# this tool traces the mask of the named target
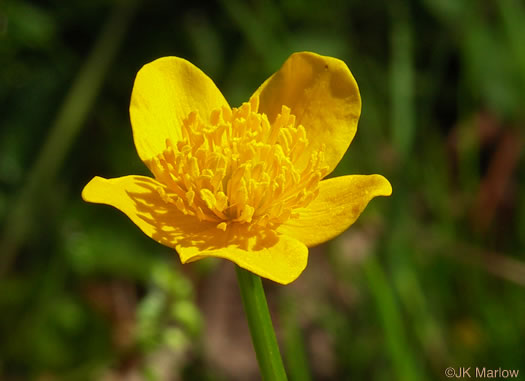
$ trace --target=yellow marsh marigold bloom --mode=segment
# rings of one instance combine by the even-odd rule
[[[308,248],[325,242],[341,233],[353,223],[373,197],[391,195],[391,184],[381,175],[351,175],[323,180],[337,165],[355,135],[361,108],[360,94],[354,78],[343,61],[303,51],[292,55],[281,68],[258,88],[248,102],[237,108],[231,108],[210,78],[188,61],[175,57],[164,57],[146,65],[137,74],[131,98],[130,113],[135,145],[139,156],[156,177],[128,176],[112,179],[94,177],[84,189],[82,195],[85,201],[111,205],[122,211],[148,236],[163,244],[176,249],[183,264],[210,256],[225,258],[258,275],[285,284],[295,280],[307,265]]]

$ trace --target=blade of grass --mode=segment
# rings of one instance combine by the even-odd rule
[[[413,355],[409,349],[402,320],[401,312],[393,292],[393,287],[389,283],[385,274],[377,260],[373,255],[364,264],[364,273],[369,285],[376,307],[381,326],[385,334],[386,346],[396,375],[393,379],[412,381],[422,380],[415,363]]]
[[[415,125],[413,97],[414,93],[413,40],[411,26],[409,22],[409,16],[408,7],[405,3],[398,1],[391,6],[391,50],[390,73],[391,117],[392,139],[402,161],[408,156],[413,144]]]
[[[508,42],[510,50],[514,57],[513,61],[516,62],[517,72],[521,85],[521,90],[525,92],[525,46],[523,43],[523,36],[525,32],[525,28],[523,24],[523,20],[525,16],[525,7],[522,2],[515,0],[496,2],[502,19],[502,23]],[[523,108],[519,108],[519,115],[523,117],[524,113]]]
[[[290,381],[308,381],[312,380],[307,352],[304,340],[298,321],[298,316],[297,304],[292,295],[286,295],[281,314],[283,318],[285,357]]]
[[[250,9],[248,3],[237,0],[220,0],[221,4],[228,15],[237,25],[239,29],[244,35],[246,39],[250,44],[252,48],[256,50],[262,58],[264,66],[267,71],[271,71],[275,70],[277,63],[282,62],[287,57],[288,53],[285,47],[285,41],[281,41],[274,36],[271,23],[272,20],[261,20],[254,10]]]
[[[408,198],[402,184],[409,181],[405,165],[413,150],[415,131],[414,79],[415,73],[413,61],[413,37],[409,5],[401,1],[391,2],[390,8],[391,30],[390,78],[391,118],[390,124],[391,128],[393,145],[399,156],[397,179],[397,191],[395,190],[391,205],[391,221],[402,221],[406,208]],[[389,234],[386,251],[392,274],[393,282],[389,281],[384,271],[376,258],[372,256],[364,265],[365,272],[385,335],[387,350],[393,365],[394,371],[397,375],[396,379],[411,380],[418,380],[423,379],[414,351],[410,345],[403,321],[403,311],[397,296],[402,296],[403,289],[399,289],[399,277],[409,273],[411,279],[417,279],[410,261],[406,257],[406,252],[400,254],[392,250],[392,245],[396,245],[395,228]]]
[[[101,31],[95,44],[85,63],[80,70],[58,113],[56,118],[31,170],[23,188],[17,195],[10,213],[7,217],[5,227],[0,242],[0,277],[8,272],[15,258],[19,246],[23,238],[30,229],[32,211],[43,201],[39,197],[52,183],[68,152],[80,130],[101,88],[105,76],[122,41],[137,6],[137,1],[133,0],[119,2]]]

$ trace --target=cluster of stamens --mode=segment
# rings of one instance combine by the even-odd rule
[[[323,166],[323,150],[311,154],[306,165],[298,163],[308,144],[304,126],[295,126],[295,116],[290,114],[290,109],[284,105],[274,122],[270,123],[266,115],[258,113],[258,98],[253,96],[249,103],[244,103],[241,107],[231,109],[227,107],[213,111],[206,122],[194,111],[185,120],[182,127],[182,138],[175,142],[168,138],[165,151],[151,160],[150,167],[159,181],[167,186],[158,190],[164,201],[173,204],[184,214],[194,216],[201,221],[216,222],[219,229],[226,230],[229,224],[240,223],[263,226],[276,226],[298,214],[293,210],[306,206],[317,197],[319,181],[326,175],[327,168]]]

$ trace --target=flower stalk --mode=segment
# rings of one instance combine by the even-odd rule
[[[263,380],[281,381],[282,380],[286,381],[287,377],[276,338],[263,287],[262,282],[260,277],[236,265],[237,275],[241,296],[253,343]]]

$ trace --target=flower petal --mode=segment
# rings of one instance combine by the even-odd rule
[[[215,245],[199,246],[188,244],[183,241],[176,246],[183,264],[210,256],[228,259],[243,268],[263,277],[282,284],[287,284],[293,281],[300,275],[307,265],[308,249],[304,244],[293,238],[279,235],[272,231],[259,231],[255,233],[251,233],[241,225],[233,226],[228,228],[221,238],[214,240]],[[214,235],[216,239],[218,229],[215,229]]]
[[[166,139],[171,138],[175,142],[180,139],[182,122],[193,111],[197,111],[202,118],[207,120],[213,110],[224,106],[229,107],[227,102],[212,80],[198,68],[186,60],[176,57],[163,57],[143,66],[138,73],[135,80],[130,103],[130,115],[135,145],[140,158],[145,162],[162,152],[166,147]]]
[[[140,176],[126,176],[121,178],[106,179],[99,177],[94,177],[84,188],[82,192],[83,199],[88,202],[110,205],[118,209],[127,215],[146,235],[160,243],[173,248],[181,239],[196,236],[203,230],[208,230],[213,224],[199,222],[195,217],[183,215],[176,207],[163,201],[158,192],[159,187],[165,187],[152,178]]]
[[[128,176],[112,179],[94,177],[83,190],[82,196],[85,201],[110,205],[122,211],[147,235],[160,243],[177,249],[182,263],[190,262],[211,256],[224,258],[232,261],[240,266],[261,276],[283,284],[289,283],[297,278],[307,265],[308,250],[304,244],[293,238],[280,236],[273,231],[249,229],[247,225],[231,225],[225,232],[217,228],[215,223],[198,221],[196,218],[182,214],[176,207],[163,201],[158,192],[159,187],[164,187],[161,183],[149,177],[137,176]]]
[[[392,188],[387,179],[380,175],[348,175],[320,181],[320,192],[318,197],[306,208],[299,210],[299,217],[286,222],[277,229],[279,233],[293,237],[299,240],[309,247],[323,243],[335,237],[351,226],[363,211],[371,199],[377,196],[391,196]]]
[[[288,106],[296,117],[297,124],[302,124],[306,130],[309,146],[306,154],[301,159],[305,164],[308,160],[311,152],[318,151],[324,143],[326,164],[331,172],[341,159],[355,135],[361,110],[361,100],[357,84],[349,69],[343,61],[309,52],[302,52],[291,55],[279,70],[264,82],[255,92],[253,96],[259,96],[259,112],[266,113],[271,123],[281,111],[282,104]]]

